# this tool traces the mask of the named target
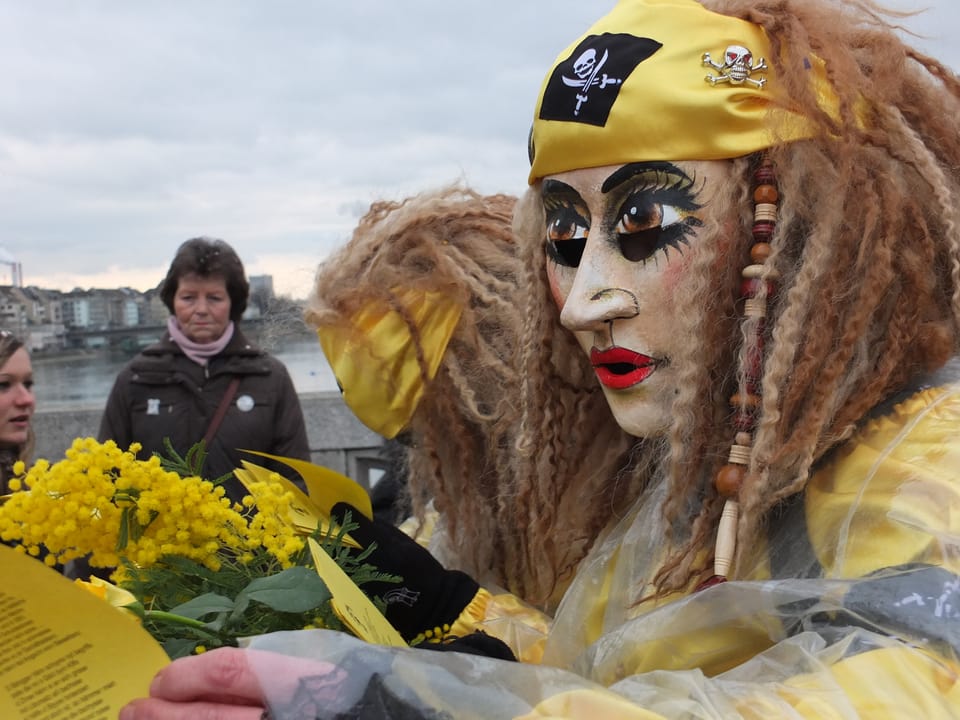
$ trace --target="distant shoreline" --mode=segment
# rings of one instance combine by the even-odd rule
[[[116,355],[120,357],[121,353],[115,353],[105,349],[85,349],[71,348],[69,349],[43,350],[33,350],[30,354],[31,360],[33,364],[42,364],[45,362],[61,361],[67,359],[105,357]]]
[[[32,358],[38,408],[65,409],[103,406],[118,374],[135,355],[118,349],[96,348],[92,349],[71,349],[33,353]],[[302,338],[280,344],[270,354],[284,363],[298,393],[329,392],[339,393],[336,380],[315,338]]]
[[[49,415],[54,416],[67,412],[102,412],[104,403],[102,402],[96,403],[91,401],[77,400],[73,401],[45,400],[42,405],[38,405],[35,411],[35,416]],[[315,391],[297,392],[302,404],[312,400],[322,401],[342,397],[341,393],[337,390],[321,390]]]

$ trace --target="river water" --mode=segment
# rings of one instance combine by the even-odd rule
[[[77,408],[103,407],[118,371],[132,358],[128,355],[103,351],[91,351],[84,353],[69,351],[60,356],[36,355],[32,358],[37,406],[38,411]],[[337,390],[336,381],[317,341],[310,339],[289,340],[269,351],[286,365],[298,394]]]

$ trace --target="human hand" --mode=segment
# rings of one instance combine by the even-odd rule
[[[119,720],[260,720],[266,717],[265,685],[269,687],[271,697],[293,697],[306,676],[331,679],[322,685],[335,694],[338,669],[332,664],[291,657],[269,652],[231,648],[221,648],[199,655],[186,657],[175,661],[157,673],[151,685],[149,698],[135,699],[121,710]],[[320,703],[323,699],[315,694],[311,701]]]

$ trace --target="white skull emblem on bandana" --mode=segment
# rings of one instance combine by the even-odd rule
[[[733,85],[740,85],[746,82],[751,84],[758,88],[763,88],[766,82],[765,78],[755,79],[751,77],[752,73],[768,69],[765,59],[761,58],[753,65],[753,53],[747,48],[740,45],[729,45],[724,52],[724,63],[713,62],[710,52],[702,54],[702,64],[713,68],[718,71],[718,75],[708,74],[704,79],[712,85],[716,85],[720,83],[729,83]]]
[[[610,85],[619,85],[623,79],[610,77],[607,73],[599,73],[609,58],[609,51],[605,50],[602,57],[598,60],[596,50],[592,48],[586,48],[574,62],[573,67],[576,78],[562,77],[563,83],[569,87],[574,87],[582,89],[576,96],[577,102],[574,115],[578,115],[582,104],[587,102],[590,89],[595,85],[602,89]]]

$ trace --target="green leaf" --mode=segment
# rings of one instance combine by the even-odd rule
[[[161,466],[164,470],[175,472],[182,477],[195,476],[202,476],[202,471],[206,458],[205,440],[201,440],[190,447],[185,456],[180,455],[173,446],[169,438],[165,437],[162,441],[166,455],[157,452],[153,453],[160,458]]]
[[[263,604],[278,612],[302,613],[314,609],[330,600],[331,595],[324,582],[314,570],[299,566],[296,566],[267,577],[254,579],[237,597],[238,606],[242,596]]]
[[[163,643],[163,648],[169,657],[173,660],[193,654],[194,650],[199,643],[197,639],[170,638]]]
[[[229,598],[213,593],[206,593],[173,608],[168,612],[194,619],[199,619],[206,615],[213,613],[232,612],[235,607],[234,601]]]
[[[206,453],[205,440],[201,440],[189,448],[186,457],[186,464],[191,470],[195,469],[199,471],[202,467],[205,460]]]

